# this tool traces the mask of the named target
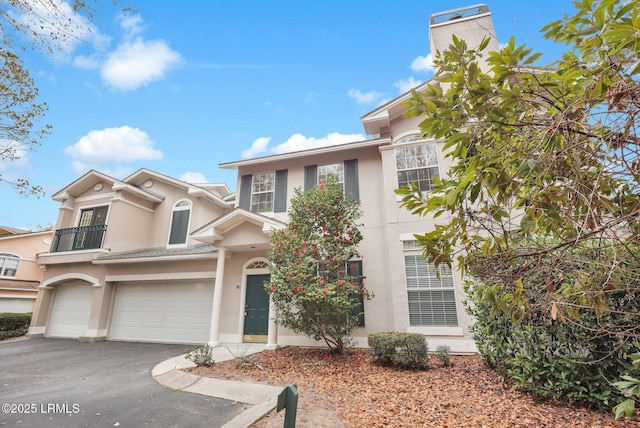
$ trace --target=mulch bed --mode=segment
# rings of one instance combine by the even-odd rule
[[[250,364],[239,366],[233,361],[217,363],[210,367],[198,367],[190,371],[197,375],[281,385],[296,384],[300,393],[297,426],[327,427],[340,425],[348,427],[415,427],[419,426],[444,427],[640,427],[640,418],[615,421],[611,413],[599,412],[548,401],[537,401],[502,382],[496,374],[488,368],[478,356],[451,356],[453,367],[443,367],[437,358],[431,356],[429,370],[401,370],[375,365],[366,351],[356,349],[343,356],[333,355],[322,349],[294,348],[263,352],[249,357]],[[282,426],[282,415],[271,414],[258,426]]]

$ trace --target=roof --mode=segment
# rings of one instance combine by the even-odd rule
[[[9,235],[15,235],[27,233],[31,232],[30,230],[15,228],[7,226],[0,226],[0,236]]]
[[[194,246],[171,248],[162,247],[130,251],[100,254],[93,261],[94,264],[104,264],[118,262],[122,262],[163,261],[167,259],[178,258],[201,258],[211,256],[217,252],[216,248],[212,245],[208,244],[199,244]]]
[[[37,290],[40,283],[39,281],[22,280],[14,279],[0,279],[0,289],[29,290]]]
[[[382,145],[390,144],[390,138],[378,138],[376,139],[365,140],[315,148],[307,149],[298,151],[260,157],[245,160],[229,162],[219,164],[219,167],[225,169],[236,169],[240,167],[292,159],[316,156],[325,153],[334,153],[338,151],[342,151],[358,149],[365,147],[376,147]]]
[[[380,106],[361,117],[361,121],[365,130],[366,134],[375,136],[380,134],[382,128],[389,126],[392,120],[402,116],[407,111],[407,107],[402,104],[411,98],[412,94],[412,90],[410,90]],[[421,92],[425,90],[428,85],[434,81],[428,80],[412,89],[417,92]]]
[[[192,197],[201,197],[223,208],[229,208],[234,204],[222,198],[230,193],[225,184],[206,184],[200,185],[190,184],[154,171],[142,168],[123,180],[119,180],[97,171],[91,170],[53,195],[52,199],[62,202],[71,196],[78,196],[102,180],[110,183],[113,191],[119,190],[131,193],[156,203],[162,202],[165,197],[151,189],[153,185],[152,179],[161,181],[186,190]]]

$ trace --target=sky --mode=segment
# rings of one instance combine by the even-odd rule
[[[22,197],[9,186],[0,182],[0,225],[35,230],[56,223],[59,205],[51,196],[93,168],[121,180],[142,167],[192,183],[225,183],[235,192],[236,171],[217,168],[220,163],[366,139],[360,117],[433,76],[428,36],[429,17],[435,13],[476,4],[472,1],[392,0],[186,0],[124,0],[119,4],[102,0],[91,21],[76,13],[61,0],[61,5],[59,9],[76,29],[72,38],[55,43],[53,53],[29,49],[19,52],[39,91],[39,100],[49,106],[43,122],[52,126],[52,132],[34,152],[24,152],[18,161],[0,160],[0,176],[6,179],[25,178],[44,189],[44,197]],[[539,64],[551,63],[565,48],[544,39],[539,31],[544,25],[574,11],[571,0],[523,2],[510,0],[487,1],[500,44],[512,38],[543,54]]]

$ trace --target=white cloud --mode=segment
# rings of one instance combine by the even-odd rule
[[[73,161],[72,164],[72,168],[75,173],[79,175],[83,174],[91,170],[99,170],[100,172],[112,177],[119,179],[123,179],[130,175],[134,172],[132,168],[125,166],[119,165],[115,165],[112,167],[105,167],[104,165],[81,162],[82,161]]]
[[[407,78],[409,79],[402,79],[394,83],[393,84],[394,87],[398,88],[399,92],[399,94],[403,94],[413,88],[414,88],[424,82],[415,79],[412,77]]]
[[[174,51],[162,40],[145,41],[138,37],[134,42],[125,42],[109,55],[101,70],[101,77],[107,85],[119,90],[133,90],[164,78],[167,71],[174,66],[182,62],[182,57],[178,52]]]
[[[83,56],[85,55],[77,55],[73,61],[73,65],[81,69],[87,70],[91,70],[100,68],[100,58],[95,55]]]
[[[130,37],[140,33],[143,31],[143,25],[142,27],[143,20],[141,16],[137,14],[135,15],[121,13],[117,18],[120,24],[122,29],[126,31],[128,37]]]
[[[183,181],[187,183],[198,184],[207,183],[209,182],[205,175],[201,173],[197,172],[186,172],[179,177],[179,180]]]
[[[242,151],[241,156],[244,159],[252,158],[267,151],[267,147],[271,140],[271,137],[260,137],[254,141],[249,149]]]
[[[294,152],[307,149],[330,146],[365,140],[365,136],[361,134],[343,134],[335,132],[321,138],[307,137],[299,133],[292,135],[287,141],[272,148],[267,147],[272,137],[263,137],[256,139],[250,148],[242,152],[242,159],[250,158],[262,153],[275,154]]]
[[[435,71],[433,63],[433,57],[431,53],[426,56],[419,56],[412,61],[411,66],[411,70],[415,72],[430,73]]]
[[[65,153],[74,158],[74,167],[76,171],[90,165],[98,165],[113,162],[131,162],[141,160],[160,160],[163,156],[162,152],[153,148],[154,143],[147,133],[135,128],[123,126],[118,128],[108,128],[101,130],[93,130],[81,138],[72,146],[65,147]]]
[[[384,94],[374,90],[364,93],[358,89],[352,88],[347,93],[348,96],[353,99],[360,104],[372,104],[378,101],[384,97]]]

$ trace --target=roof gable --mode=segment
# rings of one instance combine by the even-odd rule
[[[226,233],[244,224],[249,223],[254,225],[260,227],[263,233],[267,234],[274,230],[280,229],[286,226],[284,223],[274,219],[240,208],[237,208],[232,211],[211,222],[195,231],[191,235],[194,239],[211,244],[223,238]]]
[[[411,98],[412,91],[410,90],[380,106],[360,118],[366,134],[379,137],[382,129],[390,126],[392,120],[402,116],[407,111],[407,107],[402,104]],[[431,82],[432,84],[432,80],[428,80],[412,89],[418,92],[424,91]]]

